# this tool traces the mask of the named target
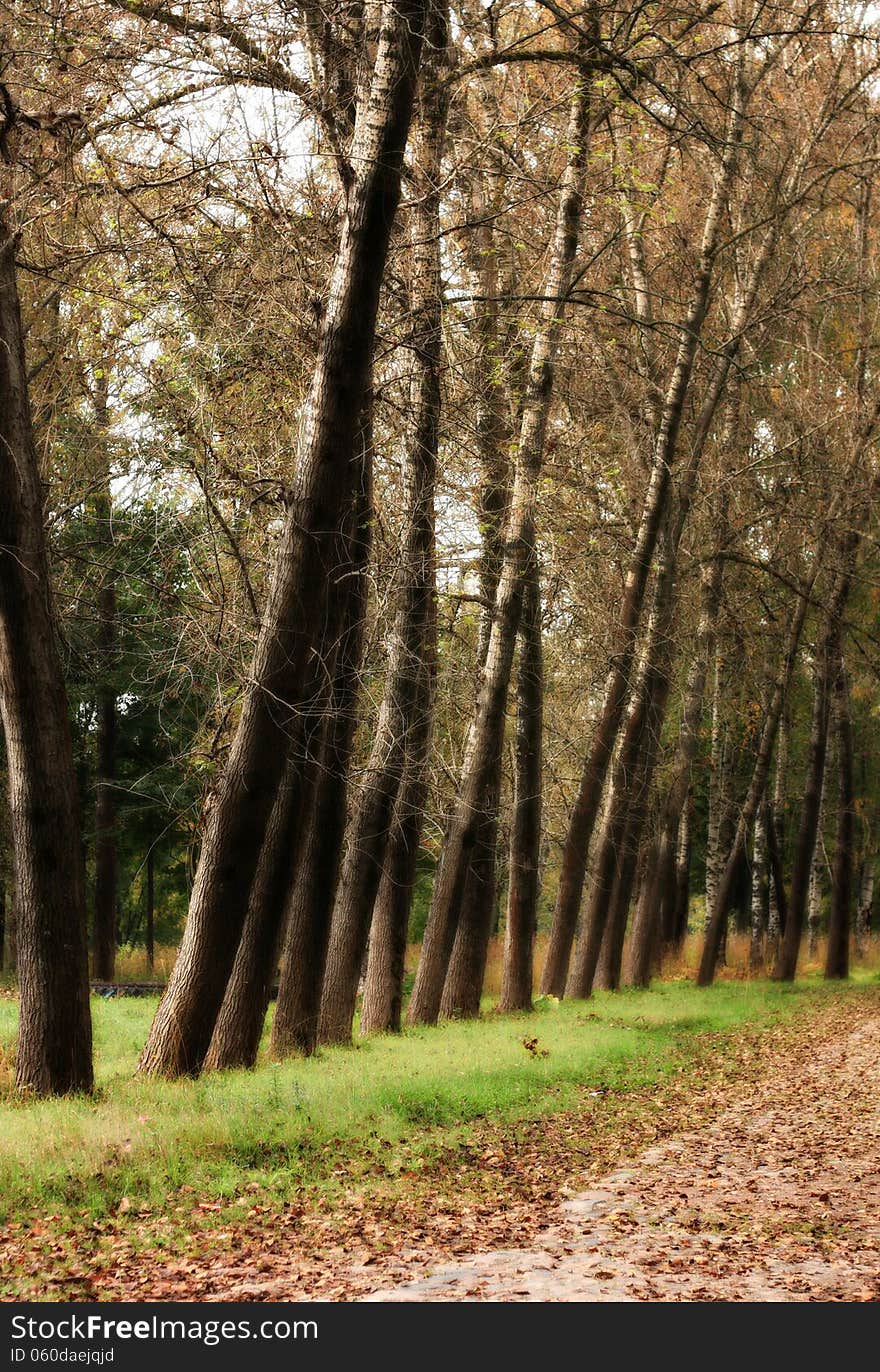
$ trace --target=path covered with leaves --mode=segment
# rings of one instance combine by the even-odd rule
[[[880,1297],[880,1017],[809,1047],[809,1037],[739,1098],[702,1128],[685,1131],[641,1152],[629,1167],[615,1170],[594,1187],[563,1203],[561,1217],[527,1248],[467,1256],[403,1287],[376,1292],[371,1299],[407,1301],[444,1300],[873,1300]]]
[[[256,1186],[245,1214],[231,1217],[218,1201],[179,1189],[162,1215],[139,1213],[136,1195],[108,1222],[64,1224],[60,1215],[8,1227],[0,1240],[0,1267],[6,1292],[19,1298],[117,1300],[529,1300],[876,1299],[880,1294],[880,987],[867,987],[758,1031],[700,1035],[675,1071],[654,1086],[619,1092],[585,1083],[580,1108],[519,1123],[475,1122],[460,1142],[410,1171],[382,1177],[354,1155],[340,1156],[336,1192],[303,1196],[301,1204],[281,1206]]]

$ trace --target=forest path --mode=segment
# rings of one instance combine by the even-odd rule
[[[846,1034],[779,1061],[740,1098],[700,1128],[678,1134],[639,1153],[628,1167],[608,1173],[594,1188],[565,1201],[559,1221],[540,1233],[530,1247],[462,1256],[409,1284],[373,1291],[366,1300],[395,1301],[873,1300],[880,1298],[880,1017],[871,1017]]]

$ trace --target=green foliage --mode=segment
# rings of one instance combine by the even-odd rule
[[[86,502],[55,527],[54,552],[64,632],[65,665],[84,818],[84,835],[90,856],[94,837],[94,787],[99,706],[105,692],[116,698],[117,797],[120,930],[126,943],[138,936],[144,908],[146,854],[152,847],[155,864],[156,936],[163,943],[179,937],[187,901],[191,845],[204,779],[197,754],[201,729],[211,703],[183,608],[197,598],[191,551],[197,518],[158,502],[131,502],[113,506],[104,499]],[[110,584],[115,592],[115,642],[108,649],[95,608],[100,591]]]

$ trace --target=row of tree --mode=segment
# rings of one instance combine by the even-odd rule
[[[20,991],[19,1086],[42,1093],[91,1087],[87,911],[97,977],[112,978],[124,886],[152,956],[158,876],[163,920],[189,894],[180,950],[141,1058],[141,1071],[171,1076],[254,1062],[276,976],[272,1046],[279,1054],[350,1041],[360,988],[362,1033],[401,1028],[406,950],[427,875],[430,891],[408,1022],[479,1013],[490,940],[504,899],[503,1010],[531,1007],[539,912],[549,924],[541,991],[585,998],[595,986],[643,985],[687,928],[690,895],[705,858],[706,923],[698,980],[713,981],[734,906],[749,907],[753,964],[793,979],[806,923],[816,937],[829,840],[828,976],[845,976],[855,908],[864,922],[873,894],[876,440],[878,37],[870,12],[849,4],[761,0],[448,6],[441,0],[154,4],[145,0],[21,0],[3,32],[0,306],[0,688],[10,800],[6,848]]]

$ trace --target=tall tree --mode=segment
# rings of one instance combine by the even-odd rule
[[[569,151],[561,186],[540,322],[532,345],[505,537],[505,548],[478,700],[470,726],[457,796],[446,834],[409,1011],[410,1023],[431,1023],[438,1017],[449,959],[456,932],[456,920],[487,789],[503,737],[508,687],[521,611],[524,573],[534,548],[536,497],[552,394],[554,367],[562,319],[579,241],[592,100],[591,55],[582,53],[565,144]]]
[[[90,1090],[93,1084],[86,925],[85,880],[80,814],[67,705],[57,644],[44,529],[43,493],[33,434],[15,258],[17,240],[13,227],[5,217],[0,223],[0,700],[6,745],[12,836],[15,854],[17,947],[20,1000],[16,1079],[20,1089],[46,1095]],[[8,146],[11,101],[7,100],[4,145]]]
[[[370,83],[360,99],[346,177],[345,215],[325,312],[319,352],[301,426],[296,468],[250,679],[228,761],[208,822],[181,949],[140,1062],[143,1072],[172,1076],[201,1070],[244,924],[258,859],[285,762],[290,718],[302,698],[328,587],[337,534],[352,494],[357,457],[357,429],[370,373],[380,288],[399,196],[402,163],[409,130],[425,20],[424,0],[390,0],[384,4]]]

